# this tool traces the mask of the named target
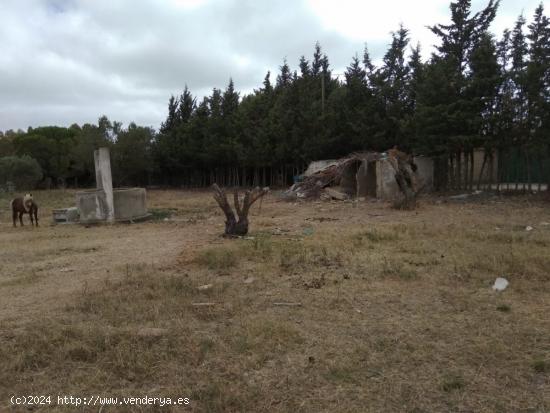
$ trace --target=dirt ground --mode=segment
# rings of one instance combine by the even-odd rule
[[[479,196],[458,201],[439,196],[423,199],[417,211],[396,211],[383,201],[286,203],[278,200],[276,192],[255,205],[251,214],[251,233],[243,239],[223,239],[223,216],[208,191],[147,191],[153,219],[141,223],[91,226],[51,225],[51,209],[74,204],[73,191],[38,192],[33,195],[40,206],[41,227],[12,228],[7,197],[0,198],[0,405],[0,411],[28,411],[9,403],[9,395],[22,394],[183,395],[192,401],[185,407],[104,407],[103,411],[152,411],[401,412],[541,412],[550,411],[550,202],[538,197]],[[505,277],[511,282],[507,290],[497,294],[491,287],[496,277]],[[35,411],[74,411],[61,406],[35,406]],[[79,411],[99,411],[99,407],[81,406]]]
[[[101,225],[85,227],[78,225],[53,225],[51,209],[58,207],[74,206],[74,193],[70,191],[62,192],[54,191],[45,195],[44,207],[40,208],[41,225],[37,228],[30,227],[27,216],[24,217],[24,227],[11,228],[11,215],[7,212],[8,200],[3,203],[6,208],[1,212],[0,253],[0,287],[5,298],[0,303],[0,319],[23,319],[34,313],[51,310],[64,304],[73,292],[82,290],[84,286],[91,288],[106,277],[114,277],[128,265],[146,264],[153,265],[164,265],[173,261],[181,254],[206,245],[219,235],[220,222],[212,217],[207,218],[202,212],[213,211],[200,205],[202,200],[209,204],[207,195],[197,195],[181,192],[149,192],[150,207],[160,209],[164,207],[179,208],[182,218],[175,217],[168,222],[158,221],[133,224],[120,224],[113,226]],[[34,197],[41,204],[41,194],[35,192]],[[52,200],[56,195],[59,199]],[[60,205],[60,200],[66,201]],[[52,207],[52,201],[57,203]]]

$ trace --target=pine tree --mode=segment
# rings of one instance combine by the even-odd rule
[[[529,185],[531,183],[533,175],[544,173],[539,155],[544,152],[550,153],[550,35],[550,21],[544,14],[544,8],[542,2],[536,9],[532,23],[528,25],[529,31],[527,37],[529,41],[529,48],[528,52],[529,60],[526,69],[525,80],[527,104],[527,147],[526,160]],[[550,173],[546,180],[550,182]]]
[[[292,80],[292,76],[286,58],[283,60],[283,64],[284,65],[280,66],[280,74],[278,75],[276,84],[277,88],[282,88],[287,86],[290,85],[290,84]]]
[[[375,69],[374,65],[372,63],[369,51],[368,50],[368,45],[365,43],[363,55],[363,63],[366,73],[369,77],[374,73]]]
[[[222,113],[222,95],[220,89],[214,88],[212,92],[212,94],[208,101],[209,105],[209,107],[210,117],[214,119],[221,117]]]
[[[544,139],[541,141],[540,133],[548,115],[548,107],[550,100],[550,85],[549,81],[550,71],[550,21],[544,14],[544,9],[542,3],[537,7],[532,23],[528,26],[529,30],[527,37],[529,41],[529,61],[526,68],[526,92],[528,104],[528,128],[536,142],[532,142],[536,145],[543,143]]]
[[[273,87],[270,80],[271,75],[270,71],[268,71],[264,79],[263,83],[263,87],[262,91],[267,94],[271,94],[273,91]]]
[[[471,71],[469,79],[467,95],[471,97],[471,101],[474,105],[473,109],[477,115],[474,119],[473,129],[477,131],[477,139],[473,139],[471,144],[475,146],[485,146],[489,148],[493,147],[497,135],[496,130],[497,117],[495,111],[499,87],[501,83],[501,77],[500,68],[498,62],[496,46],[492,37],[487,32],[480,40],[478,44],[474,49],[471,55],[470,63]]]
[[[299,64],[301,77],[306,77],[311,75],[311,70],[309,66],[309,62],[302,54]]]
[[[340,154],[358,150],[372,149],[372,144],[373,126],[377,124],[372,119],[373,109],[373,99],[368,85],[367,76],[367,72],[363,67],[357,55],[353,57],[345,73],[345,88],[342,90],[346,93],[341,97],[337,90],[329,97],[328,114],[330,125],[330,129],[335,136],[335,144]]]
[[[226,89],[223,94],[221,106],[221,112],[223,117],[228,117],[235,113],[238,107],[239,103],[239,93],[235,91],[233,79],[230,79],[229,83]]]
[[[468,59],[470,54],[478,41],[488,29],[495,17],[499,4],[499,0],[490,0],[486,7],[480,12],[471,15],[471,0],[457,0],[452,2],[450,6],[451,14],[451,23],[447,25],[438,24],[429,28],[433,33],[440,38],[441,43],[437,48],[440,56],[444,56],[449,59],[454,70],[458,84],[455,86],[458,88],[462,85],[461,78],[467,68]]]
[[[169,100],[168,109],[168,114],[166,120],[162,124],[160,130],[162,134],[170,133],[174,128],[176,124],[177,120],[177,113],[178,105],[176,101],[176,98],[172,95]]]
[[[311,72],[313,76],[316,76],[320,74],[322,70],[323,66],[323,56],[321,46],[319,42],[316,42],[313,56],[312,67]]]
[[[418,96],[420,87],[424,79],[424,75],[425,71],[421,56],[421,48],[419,43],[417,46],[411,49],[411,54],[407,66],[408,68],[405,86],[405,98],[404,117],[401,122],[403,137],[403,142],[400,144],[407,150],[411,150],[416,144],[415,140],[416,136],[416,129],[415,116],[418,104]]]
[[[196,103],[196,99],[192,97],[192,96],[186,84],[183,94],[180,96],[177,110],[175,115],[176,121],[176,125],[185,124],[190,120],[192,114],[195,109]]]
[[[511,35],[511,43],[510,47],[511,65],[510,75],[514,88],[514,97],[516,134],[518,139],[525,134],[526,126],[525,124],[527,115],[527,100],[526,79],[527,57],[528,52],[526,39],[523,31],[526,23],[524,16],[519,16]]]
[[[407,72],[409,77],[406,85],[407,91],[407,112],[411,114],[415,112],[417,103],[417,97],[419,84],[423,81],[424,75],[424,66],[422,62],[420,43],[414,48],[412,49],[408,64],[408,68]]]
[[[356,54],[352,59],[351,65],[347,67],[345,74],[346,83],[348,87],[358,86],[362,88],[366,86],[366,71],[361,67],[359,59]]]
[[[375,144],[379,149],[391,147],[398,145],[406,146],[408,144],[404,140],[404,135],[402,127],[402,121],[407,114],[407,84],[409,71],[409,67],[405,62],[405,54],[409,41],[408,34],[408,30],[401,26],[397,32],[392,33],[392,41],[390,47],[384,56],[382,66],[373,77],[373,83],[380,100],[381,120],[381,132]]]
[[[502,152],[507,147],[511,144],[513,137],[514,121],[515,117],[514,96],[514,83],[512,78],[511,65],[511,37],[512,33],[507,28],[503,34],[502,38],[497,45],[497,56],[501,80],[498,91],[495,107],[496,117],[497,115],[494,146]]]
[[[437,131],[437,142],[431,149],[441,149],[441,139],[447,139],[446,151],[450,156],[452,167],[451,176],[456,186],[472,185],[472,169],[474,148],[479,139],[478,111],[479,107],[472,102],[472,96],[468,94],[472,87],[468,83],[472,80],[471,71],[472,55],[486,35],[488,29],[495,16],[500,1],[490,0],[484,9],[472,15],[470,0],[457,0],[450,3],[451,23],[447,25],[438,24],[429,28],[440,40],[436,55],[432,57],[433,74],[436,78],[427,80],[428,85],[446,90],[447,94],[439,98],[435,97],[426,88],[422,88],[426,95],[423,105],[438,105],[440,113],[445,114],[444,122],[432,118],[435,114],[427,107],[422,108],[417,116],[418,134]],[[438,82],[447,82],[450,87],[448,88]],[[446,175],[446,165],[440,173]],[[445,161],[441,158],[441,165],[445,165]],[[423,116],[428,116],[428,119],[419,119]],[[423,132],[421,128],[428,128]]]

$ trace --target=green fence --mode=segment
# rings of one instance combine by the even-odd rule
[[[550,181],[550,155],[548,152],[544,153],[531,151],[527,152],[517,148],[500,152],[498,161],[499,183],[540,184],[548,184]]]

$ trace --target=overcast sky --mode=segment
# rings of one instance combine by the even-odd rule
[[[425,26],[449,21],[448,0],[218,0],[0,0],[0,130],[25,128],[29,126],[95,123],[102,114],[126,124],[131,121],[157,129],[165,117],[167,101],[171,94],[180,94],[186,83],[195,95],[209,94],[213,87],[224,88],[232,76],[239,91],[250,91],[260,85],[267,70],[272,70],[272,81],[285,56],[294,70],[301,54],[311,57],[314,44],[318,39],[327,54],[335,73],[342,72],[356,52],[361,55],[364,43],[368,43],[373,59],[380,59],[386,50],[390,34],[402,22],[410,30],[413,43],[420,41],[426,59],[435,40]],[[504,28],[511,27],[521,11],[530,19],[539,0],[502,0],[499,14],[492,30],[500,35]],[[475,11],[487,1],[473,0]],[[550,12],[550,0],[544,0],[546,10]]]

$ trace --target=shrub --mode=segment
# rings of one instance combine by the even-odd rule
[[[4,157],[0,158],[0,185],[4,185],[8,182],[13,182],[18,189],[33,189],[43,176],[41,167],[36,160],[26,155],[20,156],[22,157],[12,156]]]

